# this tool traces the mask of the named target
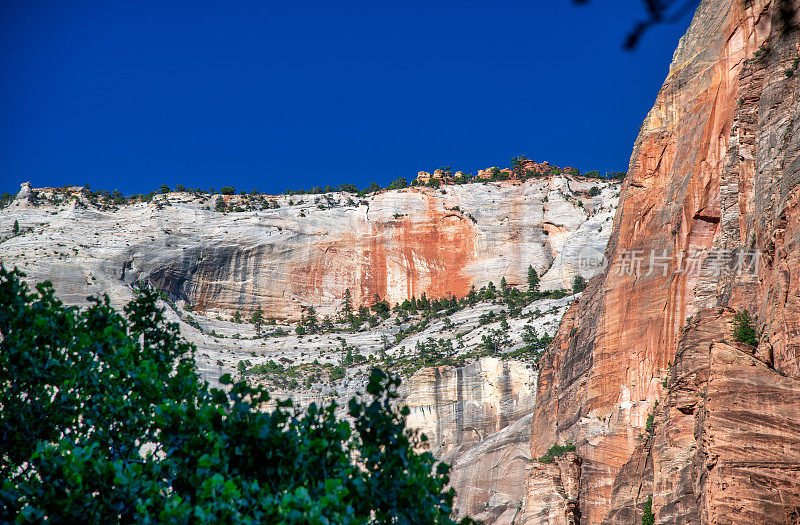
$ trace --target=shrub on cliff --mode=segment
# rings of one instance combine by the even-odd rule
[[[225,212],[226,210],[226,205],[224,200],[221,196],[216,199],[215,206],[215,211],[221,212]]]
[[[573,293],[579,293],[583,291],[586,287],[586,279],[579,275],[576,275],[573,280],[572,285],[572,289]]]
[[[1,209],[7,206],[12,203],[15,197],[15,195],[7,192],[3,192],[1,193],[0,194],[0,209]]]
[[[225,195],[231,195],[235,194],[235,188],[232,186],[227,186],[220,188],[220,194]]]
[[[567,443],[567,444],[563,446],[559,445],[554,445],[542,456],[536,459],[539,463],[554,463],[555,459],[562,456],[568,452],[574,452],[576,449],[575,445],[571,443]]]
[[[368,187],[363,190],[362,195],[373,193],[380,191],[382,189],[381,186],[374,182],[371,182],[368,186]]]
[[[427,454],[414,453],[415,437],[404,427],[408,409],[395,409],[399,381],[375,369],[370,376],[364,400],[350,400],[347,412],[353,424],[335,418],[335,403],[300,410],[283,400],[270,412],[262,410],[270,398],[264,389],[220,378],[227,390],[209,389],[195,373],[194,347],[179,337],[177,325],[166,323],[155,294],[143,292],[124,308],[124,315],[111,307],[107,298],[96,299],[84,310],[62,306],[49,283],[39,285],[33,294],[20,280],[23,274],[0,267],[0,453],[0,522],[107,523],[449,523],[454,491],[446,489],[448,467]]]
[[[399,177],[390,183],[387,187],[388,190],[393,190],[400,189],[404,188],[408,186],[406,179],[402,177]]]
[[[384,319],[388,318],[390,314],[391,310],[391,306],[385,299],[381,299],[380,295],[376,293],[373,298],[373,302],[370,306],[371,310]]]
[[[642,505],[642,510],[643,512],[641,524],[644,525],[655,525],[655,516],[652,510],[652,498],[648,498]]]
[[[254,326],[257,336],[261,335],[260,334],[261,328],[264,322],[262,306],[258,306],[252,315],[250,321]]]
[[[743,310],[734,315],[734,339],[739,342],[754,346],[758,346],[758,336],[749,313],[747,310]]]
[[[540,279],[535,269],[530,265],[529,266],[527,272],[528,292],[532,294],[538,292]]]
[[[522,155],[518,155],[512,158],[510,162],[511,169],[514,174],[519,177],[523,177],[525,175],[526,169],[525,167],[529,160],[524,154]]]

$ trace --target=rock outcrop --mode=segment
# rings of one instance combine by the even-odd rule
[[[561,176],[530,179],[526,182],[479,183],[386,191],[358,200],[346,193],[274,197],[275,207],[253,211],[221,213],[213,209],[223,197],[234,210],[239,196],[199,196],[177,192],[154,197],[153,202],[102,208],[88,203],[78,187],[71,198],[62,201],[57,190],[23,188],[17,201],[0,212],[0,231],[10,232],[16,219],[26,234],[2,240],[0,256],[6,264],[19,266],[35,281],[51,279],[68,302],[80,303],[89,293],[106,292],[121,303],[130,297],[129,285],[144,280],[200,312],[230,316],[237,310],[246,315],[260,306],[267,318],[298,319],[303,306],[315,306],[320,314],[335,314],[348,287],[355,305],[369,304],[376,293],[393,303],[425,293],[429,298],[466,295],[471,288],[506,278],[509,284],[525,287],[529,264],[542,275],[542,289],[569,288],[577,272],[590,277],[597,268],[583,267],[573,257],[584,245],[601,254],[609,236],[619,187],[618,183]],[[598,195],[588,195],[594,185],[601,189]]]
[[[442,367],[424,368],[413,375],[402,387],[403,402],[410,410],[408,425],[422,432],[429,438],[425,448],[432,451],[438,458],[450,455],[455,449],[473,445],[530,413],[535,405],[535,370],[530,364],[487,357],[462,367]]]
[[[800,511],[800,381],[779,374],[755,355],[753,347],[732,340],[734,310],[728,308],[702,309],[689,324],[679,346],[666,384],[668,389],[663,403],[655,412],[652,441],[653,507],[658,523],[722,523],[736,521],[746,523],[798,523]]]
[[[799,508],[800,436],[800,284],[800,122],[800,75],[795,74],[800,56],[798,31],[785,31],[780,10],[791,7],[797,25],[800,2],[706,0],[701,3],[686,35],[681,39],[665,82],[635,144],[606,256],[609,265],[590,282],[581,302],[567,313],[555,342],[542,361],[532,428],[532,458],[558,443],[574,442],[581,461],[578,502],[580,523],[638,523],[649,498],[657,523],[796,523]],[[729,308],[757,313],[760,344],[752,351],[732,342]],[[569,523],[576,514],[545,512],[530,499],[526,505],[526,522]],[[535,475],[529,485],[542,494],[542,478]]]

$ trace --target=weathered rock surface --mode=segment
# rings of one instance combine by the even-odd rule
[[[698,311],[679,344],[675,363],[670,373],[665,401],[656,412],[652,450],[653,479],[653,506],[658,523],[796,523],[800,517],[800,381],[781,375],[754,356],[752,347],[732,341],[734,310],[727,308],[710,308]]]
[[[429,439],[425,447],[439,457],[443,457],[457,448],[475,444],[512,423],[531,413],[535,402],[535,371],[530,364],[493,358],[484,358],[462,367],[443,367],[425,368],[417,372],[401,387],[404,403],[410,410],[408,425],[422,431]]]
[[[410,408],[408,424],[426,435],[429,439],[424,448],[451,465],[451,484],[457,492],[456,504],[459,514],[492,521],[501,516],[513,515],[518,512],[524,498],[526,469],[529,463],[530,421],[535,401],[535,369],[530,363],[484,358],[462,367],[439,367],[422,369],[401,386],[402,403]]]
[[[681,39],[667,78],[637,139],[606,254],[609,266],[591,281],[579,305],[567,312],[556,340],[542,361],[532,428],[532,456],[540,455],[555,443],[575,442],[581,462],[578,502],[581,523],[641,523],[642,504],[649,498],[658,523],[797,523],[800,428],[797,424],[800,380],[800,215],[797,204],[800,194],[800,81],[795,73],[800,49],[797,32],[783,33],[778,10],[783,5],[799,9],[800,2],[703,0],[686,35]],[[752,355],[730,342],[729,309],[757,312],[761,342]],[[572,517],[529,499],[524,514],[534,522],[567,523]],[[552,494],[560,478],[531,476],[528,488]],[[655,438],[648,437],[648,418],[659,400],[664,414],[653,419]],[[693,314],[704,321],[690,326],[681,346],[678,341],[689,317]],[[755,266],[738,272],[737,262],[743,253]],[[663,383],[672,363],[671,380]],[[713,311],[723,320],[710,320]]]
[[[582,268],[573,256],[584,245],[601,254],[609,237],[619,184],[558,176],[522,182],[482,183],[385,191],[354,202],[350,194],[333,193],[322,196],[276,196],[279,208],[221,214],[210,209],[221,196],[199,197],[185,193],[172,193],[147,204],[124,205],[115,210],[96,208],[80,196],[54,205],[44,198],[58,192],[24,187],[14,203],[0,212],[0,231],[6,232],[0,247],[0,257],[6,264],[20,266],[33,281],[52,279],[64,300],[80,304],[89,293],[107,292],[120,303],[130,298],[129,284],[146,280],[199,312],[230,315],[238,309],[245,315],[261,305],[266,317],[298,319],[302,306],[315,306],[321,314],[333,314],[340,305],[346,288],[350,288],[355,305],[369,303],[376,293],[394,303],[424,293],[430,298],[465,295],[473,285],[480,287],[505,276],[510,285],[525,285],[529,264],[543,274],[542,289],[568,288],[578,271],[588,278],[596,269]],[[25,234],[8,239],[14,220],[18,220]],[[590,186],[601,188],[600,196],[587,196]],[[239,196],[228,196],[230,208]]]
[[[320,316],[336,312],[346,287],[351,289],[355,306],[369,301],[375,292],[395,303],[414,295],[465,295],[472,285],[479,287],[505,276],[509,284],[525,288],[528,264],[542,274],[541,289],[570,288],[574,275],[592,276],[597,269],[581,261],[602,254],[610,232],[619,183],[553,175],[524,182],[480,183],[384,192],[354,202],[349,194],[276,197],[266,210],[223,213],[212,210],[220,198],[228,209],[242,205],[240,196],[201,196],[175,192],[136,205],[100,206],[78,188],[69,190],[23,187],[14,203],[0,212],[0,261],[20,267],[34,281],[51,280],[63,301],[83,305],[87,295],[108,293],[116,305],[129,301],[133,283],[145,281],[166,292],[172,301],[167,318],[180,324],[183,336],[197,346],[196,360],[202,376],[213,383],[224,373],[241,374],[241,370],[277,363],[294,372],[305,366],[317,371],[342,364],[347,347],[369,360],[346,369],[341,380],[305,371],[290,381],[268,383],[275,398],[290,397],[300,406],[336,399],[344,407],[348,398],[363,391],[368,367],[388,363],[414,353],[417,342],[450,340],[455,356],[479,350],[483,337],[499,331],[505,334],[504,353],[522,349],[523,325],[533,326],[539,335],[554,335],[561,317],[575,297],[538,300],[506,320],[480,321],[481,317],[504,308],[486,301],[431,322],[422,330],[395,342],[396,333],[410,325],[394,316],[366,331],[299,335],[286,322],[266,329],[268,338],[255,337],[253,326],[229,321],[234,311],[246,314],[260,304],[266,318],[295,319],[304,305],[315,305]],[[530,424],[535,403],[536,370],[534,363],[484,357],[461,367],[424,368],[405,381],[400,401],[412,408],[408,425],[426,434],[435,455],[452,464],[451,483],[457,490],[457,511],[491,521],[510,523],[523,509],[530,456]],[[23,234],[10,236],[13,221],[18,220]],[[268,382],[256,373],[249,379]],[[595,185],[600,195],[589,195]]]
[[[579,507],[581,466],[582,460],[575,452],[568,452],[563,456],[556,459],[553,463],[547,464],[533,462],[528,466],[527,481],[527,492],[523,512],[516,517],[514,523],[528,524],[549,523],[566,523],[570,525],[575,525],[579,523],[581,517]]]

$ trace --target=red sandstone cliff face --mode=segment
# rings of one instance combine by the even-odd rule
[[[800,74],[789,74],[800,52],[798,32],[785,34],[778,20],[777,3],[768,1],[704,0],[676,52],[668,76],[637,139],[607,252],[608,269],[592,280],[580,304],[566,316],[556,342],[542,363],[532,432],[532,456],[539,456],[554,443],[575,442],[581,461],[578,502],[581,523],[639,523],[642,503],[652,496],[656,523],[794,523],[798,519],[800,474],[800,318],[800,123]],[[746,308],[758,315],[761,344],[751,352],[731,344],[730,311],[719,307]],[[534,519],[543,504],[530,490],[525,512],[529,522],[567,522],[568,516],[544,520]],[[738,256],[758,252],[757,273],[735,271]],[[689,269],[686,257],[703,262],[699,272]],[[648,268],[654,255],[667,264]],[[645,427],[652,412],[655,421],[652,433]],[[641,256],[641,272],[629,266]],[[700,321],[686,325],[691,315]]]

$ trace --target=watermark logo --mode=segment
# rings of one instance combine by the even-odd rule
[[[578,269],[581,274],[585,276],[590,276],[605,269],[607,265],[607,260],[605,257],[604,251],[592,246],[583,246],[578,252]]]
[[[619,252],[610,269],[610,273],[621,276],[625,275],[638,277],[655,275],[666,277],[671,274],[702,275],[713,276],[750,274],[757,277],[761,252],[741,250],[730,251],[714,249],[706,250],[693,249],[680,251],[674,254],[666,249],[654,250],[626,250]],[[580,270],[593,273],[606,269],[609,263],[604,254],[593,247],[585,247],[578,252],[578,266]]]

